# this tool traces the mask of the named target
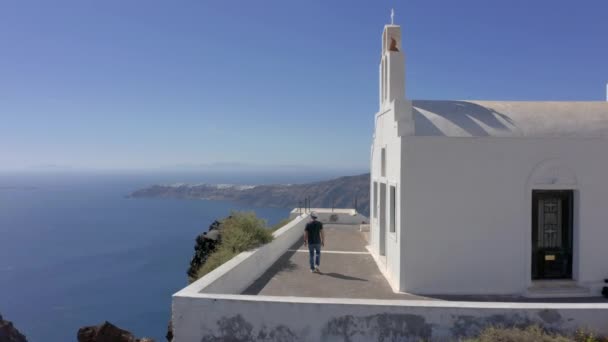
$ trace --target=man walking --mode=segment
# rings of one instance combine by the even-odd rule
[[[317,221],[317,215],[314,211],[310,215],[313,220],[306,225],[304,235],[304,245],[309,247],[309,259],[311,272],[315,273],[320,273],[319,267],[320,263],[321,246],[324,246],[324,239],[323,226],[321,222]]]

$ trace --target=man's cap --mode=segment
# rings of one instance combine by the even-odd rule
[[[310,215],[312,218],[317,218],[318,217],[316,212],[311,212]]]

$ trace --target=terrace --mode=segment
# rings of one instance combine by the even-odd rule
[[[275,340],[289,341],[376,340],[387,334],[399,340],[448,340],[469,336],[485,326],[494,324],[515,325],[539,324],[556,331],[569,331],[582,327],[589,327],[599,332],[608,333],[605,323],[608,318],[608,304],[600,299],[566,299],[544,303],[523,298],[487,296],[436,296],[432,298],[393,292],[367,248],[366,232],[360,228],[367,219],[352,210],[315,209],[324,225],[326,244],[322,252],[320,274],[311,274],[308,264],[308,250],[304,248],[302,238],[304,227],[309,220],[308,214],[293,210],[291,222],[274,233],[274,239],[271,243],[238,255],[215,270],[173,295],[172,313],[175,341],[190,341],[234,339],[239,340],[259,340],[272,335]]]

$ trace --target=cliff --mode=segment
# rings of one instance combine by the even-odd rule
[[[155,185],[135,191],[128,196],[135,198],[146,198],[161,197],[191,199],[220,200],[234,201],[249,205],[261,207],[297,207],[304,204],[305,199],[309,198],[311,207],[353,208],[357,201],[357,211],[369,217],[369,203],[370,173],[360,175],[342,177],[326,181],[301,184],[249,185],[205,184],[189,184]]]

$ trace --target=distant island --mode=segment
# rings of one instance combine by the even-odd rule
[[[303,206],[305,199],[310,198],[310,207],[329,208],[353,208],[357,205],[357,210],[364,215],[369,216],[370,204],[369,205],[370,173],[360,175],[340,177],[332,180],[301,184],[248,185],[220,184],[190,184],[182,183],[166,185],[155,185],[137,190],[128,196],[132,198],[170,198],[189,199],[222,200],[233,201],[259,207],[294,207]]]

